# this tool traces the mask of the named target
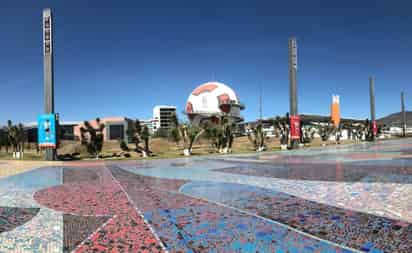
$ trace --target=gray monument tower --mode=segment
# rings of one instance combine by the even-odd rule
[[[297,43],[296,38],[292,37],[293,38],[289,38],[288,43],[289,65],[289,80],[290,86],[289,84],[290,107],[289,112],[291,119],[290,125],[292,131],[292,125],[300,124],[300,120],[297,123],[295,119],[299,117],[298,113],[297,98]],[[297,148],[298,146],[300,137],[292,132],[291,139],[291,148]],[[300,125],[299,127],[299,131],[300,131]]]
[[[405,137],[406,135],[406,114],[405,109],[404,96],[404,92],[401,92],[401,105],[402,121],[402,136]]]
[[[369,80],[369,84],[370,102],[370,108],[371,124],[370,126],[372,133],[371,137],[373,141],[374,140],[376,139],[376,123],[375,104],[375,94],[374,81],[373,77],[370,77]]]
[[[289,63],[289,67],[290,97],[290,116],[294,116],[298,114],[297,101],[297,45],[296,38],[290,38],[288,43]]]
[[[51,9],[47,8],[43,10],[43,51],[44,73],[44,97],[45,113],[48,114],[54,113],[54,81],[53,58],[53,51],[52,22],[52,18]],[[55,148],[46,148],[46,160],[55,160]]]

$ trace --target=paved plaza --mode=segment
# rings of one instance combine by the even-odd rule
[[[296,253],[323,252],[330,253],[369,252],[412,253],[412,139],[403,139],[383,142],[246,155],[199,157],[168,160],[74,162],[59,164],[34,164],[20,168],[12,168],[16,163],[0,162],[0,252],[194,252],[261,252]]]

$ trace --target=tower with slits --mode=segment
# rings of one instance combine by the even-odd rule
[[[53,26],[51,9],[45,8],[43,11],[43,20],[42,24],[43,28],[43,47],[44,81],[44,114],[54,114],[54,81],[53,58]],[[46,151],[45,160],[54,160],[56,152],[55,153],[55,148],[46,148],[45,153]]]

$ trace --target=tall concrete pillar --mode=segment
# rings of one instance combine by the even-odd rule
[[[290,104],[290,108],[289,113],[294,116],[298,114],[297,101],[297,43],[296,38],[290,38],[288,43],[289,55],[289,82]]]
[[[406,135],[406,116],[404,100],[404,92],[401,92],[401,104],[402,120],[402,136],[405,137]]]
[[[372,140],[374,140],[376,139],[377,129],[376,123],[375,104],[375,94],[374,81],[373,77],[370,77],[369,80],[369,84],[370,102],[370,111],[371,123],[370,127],[372,132]]]
[[[43,28],[43,53],[44,75],[44,110],[45,114],[49,114],[54,113],[54,81],[53,58],[53,46],[52,25],[53,27],[51,9],[47,8],[43,10],[43,20],[42,24]],[[46,148],[46,160],[54,160],[56,155],[55,148]]]
[[[290,107],[289,112],[290,118],[291,140],[291,148],[297,148],[299,143],[300,137],[300,119],[298,114],[297,87],[297,43],[296,38],[292,37],[293,38],[289,38],[288,43],[289,68],[289,85]]]

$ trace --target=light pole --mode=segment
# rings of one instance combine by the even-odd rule
[[[377,130],[376,120],[375,109],[375,92],[374,81],[373,77],[370,77],[369,80],[369,84],[370,102],[370,108],[371,124],[370,128],[371,134],[372,132],[371,139],[372,141],[376,140]]]
[[[406,115],[405,108],[404,97],[404,93],[402,90],[401,95],[401,104],[402,120],[402,136],[405,137],[406,137]]]

